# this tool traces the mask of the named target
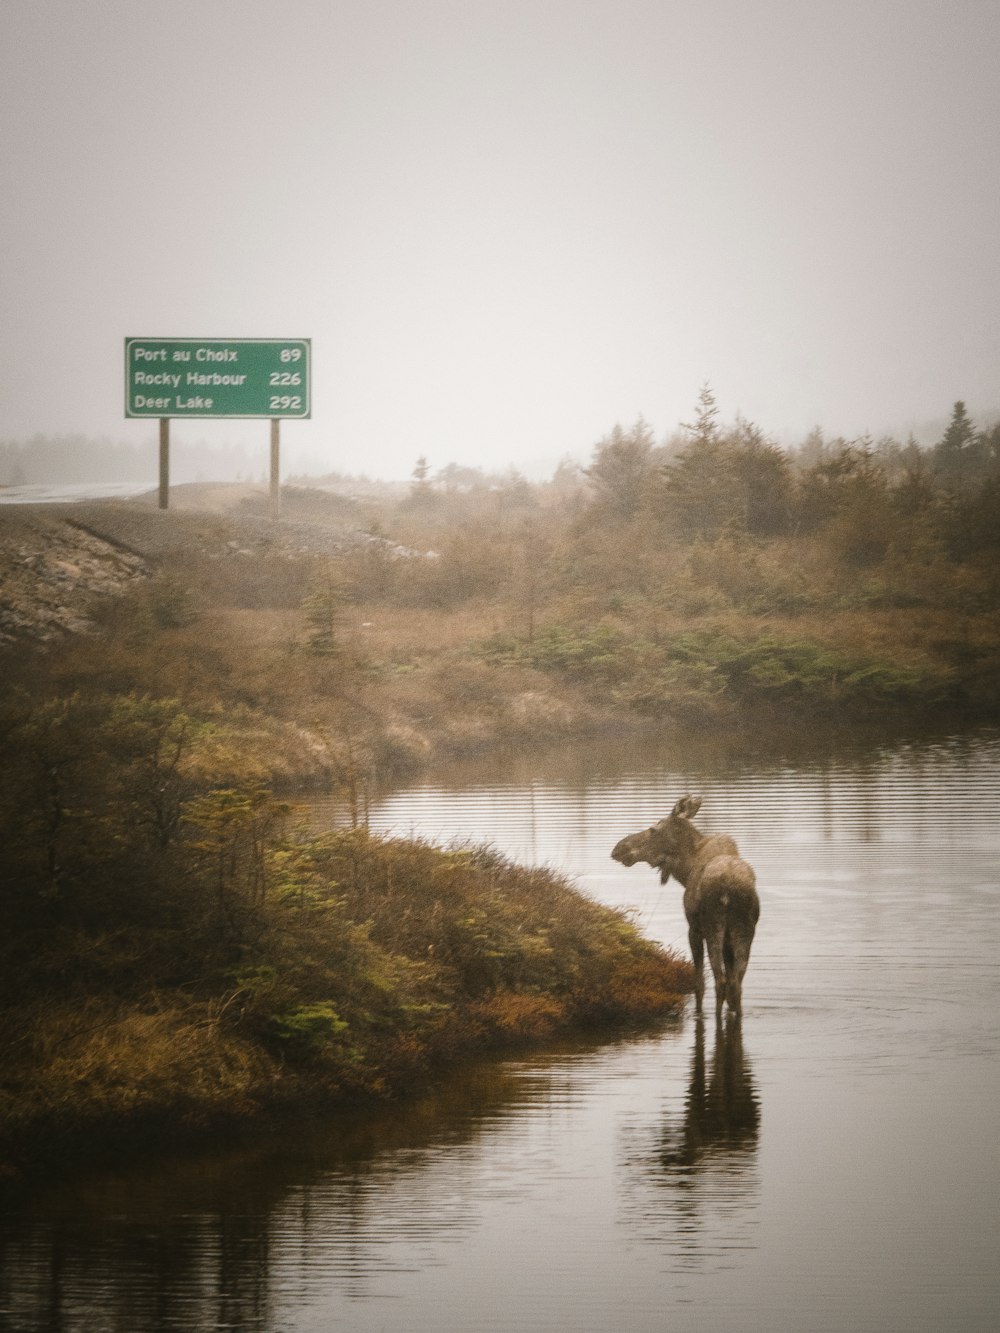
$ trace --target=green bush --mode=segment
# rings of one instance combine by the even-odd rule
[[[724,634],[701,631],[679,636],[670,645],[671,655],[680,661],[710,666],[726,683],[726,690],[738,703],[773,707],[790,706],[819,710],[848,707],[865,713],[887,707],[934,704],[945,701],[952,692],[951,673],[941,667],[908,665],[889,660],[860,658],[806,639],[782,639],[768,634],[742,640]]]
[[[328,1046],[350,1028],[330,1002],[318,1001],[296,1007],[273,1016],[271,1020],[271,1030],[279,1043],[298,1052],[318,1053]]]

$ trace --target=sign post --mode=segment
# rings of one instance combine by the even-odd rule
[[[159,495],[158,508],[163,509],[168,508],[169,486],[169,418],[161,418],[159,424]]]
[[[276,519],[280,517],[280,419],[272,418],[270,426],[270,497],[272,518]]]
[[[311,339],[215,339],[130,337],[125,339],[125,415],[129,418],[153,417],[160,420],[159,507],[167,509],[169,485],[169,420],[178,417],[215,418],[262,418],[271,419],[271,504],[274,517],[278,517],[280,498],[279,421],[283,418],[307,418],[311,416]]]

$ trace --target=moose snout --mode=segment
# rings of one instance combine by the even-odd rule
[[[639,858],[630,844],[630,840],[626,838],[618,842],[612,850],[610,857],[626,866],[633,866]]]

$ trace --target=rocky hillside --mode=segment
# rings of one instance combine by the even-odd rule
[[[24,638],[47,639],[68,632],[81,632],[88,627],[88,611],[95,598],[117,595],[148,575],[151,566],[143,556],[89,530],[53,507],[13,507],[0,510],[0,643],[11,643]]]
[[[135,499],[47,505],[0,505],[0,645],[25,638],[41,639],[86,630],[93,599],[118,595],[154,571],[163,559],[182,560],[187,552],[224,560],[254,555],[289,559],[334,556],[360,544],[376,542],[400,558],[417,554],[362,530],[368,515],[354,502],[320,490],[284,488],[280,521],[270,518],[268,496],[257,488],[235,484],[173,487],[170,510],[159,510],[155,493]]]

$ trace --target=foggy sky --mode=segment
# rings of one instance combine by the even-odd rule
[[[690,418],[700,385],[709,380],[727,422],[739,413],[790,444],[819,424],[829,435],[919,431],[964,398],[973,416],[1000,415],[1000,0],[324,0],[0,0],[0,440],[74,431],[138,442],[153,437],[156,423],[123,419],[123,341],[126,336],[313,338],[313,420],[283,425],[285,459],[388,478],[409,476],[416,458],[548,475],[563,454],[586,460],[600,436],[643,415],[662,437]],[[173,439],[267,443],[267,423],[176,421]]]

